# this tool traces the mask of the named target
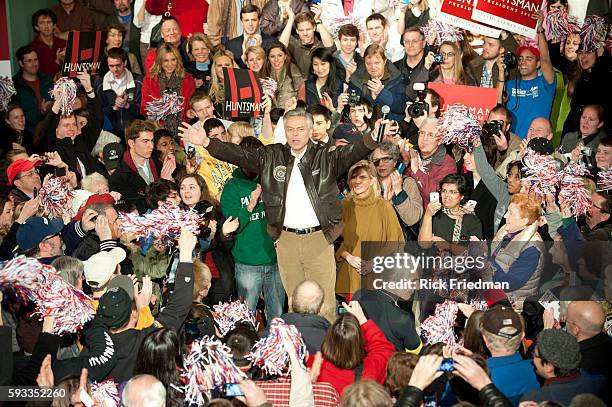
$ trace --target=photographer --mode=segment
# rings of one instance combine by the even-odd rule
[[[476,56],[470,62],[470,66],[479,87],[488,88],[497,88],[499,73],[499,68],[495,61],[501,56],[503,58],[507,51],[512,54],[517,48],[517,44],[513,36],[503,30],[500,38],[490,37],[485,37],[483,47],[482,56]],[[508,66],[509,61],[505,59],[507,68],[511,69],[515,67]]]
[[[492,137],[497,150],[497,156],[493,167],[498,170],[510,154],[520,150],[521,146],[521,139],[515,134],[510,132],[510,128],[512,124],[512,116],[509,110],[502,105],[496,105],[490,112],[486,122],[483,126],[483,135],[486,137]],[[507,169],[503,168],[504,173]]]
[[[581,154],[587,155],[587,159],[592,163],[600,142],[605,136],[605,132],[603,128],[604,124],[604,110],[602,106],[598,105],[588,105],[583,108],[580,118],[579,130],[565,134],[561,142],[561,150],[564,154],[572,152],[572,157],[577,157]]]
[[[418,137],[419,129],[427,118],[431,118],[435,119],[439,118],[441,114],[440,109],[440,96],[434,89],[426,89],[422,91],[416,91],[417,97],[415,102],[408,101],[406,105],[404,121],[408,126],[405,132],[407,138],[413,146],[418,146]],[[417,88],[423,84],[415,84]]]
[[[419,83],[424,83],[434,79],[430,74],[430,68],[434,59],[425,57],[425,49],[426,43],[424,34],[416,27],[408,27],[404,32],[401,38],[401,42],[404,47],[406,57],[394,62],[395,67],[403,74],[406,87],[406,94],[409,100],[414,101],[417,97],[416,93],[413,89],[414,84]]]
[[[369,101],[365,97],[360,97],[355,93],[352,94],[344,93],[338,97],[338,108],[335,114],[339,114],[346,115],[346,110],[348,110],[348,115],[349,121],[345,123],[341,123],[334,129],[332,137],[336,146],[340,146],[348,144],[353,144],[360,138],[362,132],[365,136],[371,132],[371,121],[373,113],[372,107]]]

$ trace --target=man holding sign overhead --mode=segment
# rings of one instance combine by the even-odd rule
[[[308,279],[319,281],[325,292],[325,300],[322,315],[331,321],[335,320],[335,287],[336,271],[333,242],[342,233],[341,210],[337,197],[339,193],[336,180],[341,175],[353,164],[364,157],[378,145],[371,136],[362,137],[357,143],[335,149],[315,145],[310,139],[313,131],[313,117],[301,108],[286,112],[283,120],[288,144],[275,144],[257,148],[247,148],[207,137],[203,130],[191,128],[186,122],[178,133],[188,142],[205,147],[213,157],[226,161],[259,175],[268,223],[268,232],[275,242],[280,273],[285,290],[290,294],[301,281]],[[379,132],[375,129],[374,136]]]

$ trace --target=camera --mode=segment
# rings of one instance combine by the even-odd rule
[[[587,169],[591,169],[596,167],[596,165],[593,153],[593,149],[590,147],[585,146],[581,146],[581,155],[582,153],[581,161],[583,162]]]
[[[348,105],[350,106],[354,106],[358,104],[361,98],[359,94],[356,90],[352,89],[350,89],[348,101]]]
[[[445,360],[444,358],[438,370],[439,371],[448,373],[453,371],[454,369],[454,360],[450,358],[446,358]]]
[[[186,155],[188,159],[191,159],[195,156],[196,152],[195,148],[193,146],[189,146],[187,150]]]
[[[509,71],[516,68],[518,65],[518,61],[517,57],[514,53],[510,51],[506,51],[504,54],[503,58],[503,62],[505,66],[505,71]]]
[[[493,121],[487,122],[482,126],[483,134],[486,136],[491,136],[499,134],[503,128],[503,124],[501,121],[495,120],[491,120]]]
[[[408,107],[407,111],[410,117],[417,118],[421,116],[429,111],[429,106],[425,99],[427,94],[424,83],[415,83],[412,90],[415,90],[417,95],[417,101]]]
[[[434,63],[438,63],[439,64],[443,63],[444,59],[443,55],[441,54],[434,54],[433,59],[434,59]]]

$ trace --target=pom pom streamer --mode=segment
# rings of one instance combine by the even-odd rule
[[[274,79],[270,78],[261,78],[260,80],[263,90],[263,91],[268,97],[272,99],[275,98],[277,91],[278,84],[277,83]]]
[[[77,332],[84,324],[93,318],[94,312],[88,296],[65,281],[54,270],[42,274],[40,283],[34,291],[33,295],[38,307],[36,313],[41,315],[42,318],[52,315],[55,319],[55,324],[53,328],[53,333],[58,335]]]
[[[481,128],[475,116],[470,113],[467,107],[461,104],[454,104],[449,106],[446,112],[439,120],[438,135],[441,139],[442,143],[447,144],[456,144],[464,148],[470,149],[476,140],[480,138],[481,134]]]
[[[52,90],[50,91],[51,97],[55,99],[56,95],[59,95],[60,107],[60,113],[63,115],[68,115],[72,112],[74,104],[76,99],[77,93],[77,86],[75,82],[71,79],[66,77],[62,77],[56,81]]]
[[[446,300],[444,303],[438,304],[436,306],[434,314],[426,318],[421,325],[422,333],[428,344],[434,344],[440,342],[446,343],[447,345],[454,346],[457,344],[453,329],[459,308],[455,301]]]
[[[182,391],[185,395],[186,402],[190,405],[204,405],[211,397],[211,391],[222,387],[227,384],[237,383],[247,377],[241,370],[237,368],[232,359],[229,348],[218,340],[213,340],[207,337],[193,342],[190,353],[183,359],[184,371],[181,375],[181,380],[184,384]]]
[[[546,13],[543,25],[546,33],[546,37],[548,40],[564,38],[573,33],[579,31],[577,17],[569,15],[565,9],[562,9]]]
[[[425,25],[421,27],[421,31],[422,31],[428,44],[438,46],[445,41],[458,42],[463,40],[463,35],[461,30],[456,27],[437,20],[429,20]]]
[[[93,318],[94,312],[88,296],[68,283],[60,277],[52,266],[45,265],[33,258],[21,256],[0,264],[0,285],[10,285],[25,297],[34,301],[37,306],[35,314],[39,314],[43,318],[49,316],[55,317],[54,334],[73,333],[80,329],[86,322]]]
[[[260,340],[255,344],[252,351],[247,357],[255,366],[260,366],[265,373],[272,375],[287,376],[290,371],[290,357],[285,346],[285,340],[288,340],[292,345],[297,355],[298,360],[302,362],[308,357],[308,352],[300,334],[295,326],[286,324],[281,318],[274,318],[270,324],[269,333],[267,337]]]
[[[112,380],[105,380],[98,383],[93,383],[91,387],[92,397],[97,406],[102,407],[120,407],[120,399],[119,394],[116,383]]]
[[[341,27],[348,24],[351,24],[357,27],[360,31],[364,31],[364,26],[363,28],[359,17],[351,14],[347,16],[335,16],[329,19],[326,25],[329,29],[329,31],[334,39],[338,39],[338,33]]]
[[[541,155],[530,149],[528,149],[522,161],[526,168],[527,177],[522,178],[522,182],[529,184],[530,190],[543,197],[549,194],[554,195],[560,178],[556,161],[551,156]]]
[[[153,120],[162,120],[170,115],[182,112],[183,106],[183,97],[173,92],[166,92],[159,98],[157,98],[147,103],[145,109],[147,113],[147,118]]]
[[[12,79],[8,77],[0,77],[0,111],[6,111],[11,100],[12,96],[16,94],[16,91]]]
[[[181,229],[184,228],[197,235],[201,225],[205,224],[204,220],[197,212],[192,210],[188,211],[182,209],[170,202],[166,202],[161,207],[141,216],[136,214],[126,213],[120,213],[118,217],[117,222],[120,231],[134,234],[138,237],[147,237],[152,236],[156,239],[166,241],[168,245],[173,239],[177,239],[180,235]]]
[[[559,192],[558,195],[559,201],[562,207],[567,206],[575,217],[585,214],[592,205],[590,195],[584,184],[583,177],[589,174],[588,170],[576,164],[572,163],[566,166],[560,178]]]
[[[604,171],[600,171],[598,175],[597,186],[598,191],[612,191],[612,169],[609,169]]]
[[[43,209],[43,215],[51,217],[61,217],[65,213],[69,213],[74,196],[74,192],[70,188],[68,183],[64,177],[51,177],[46,184],[42,186],[39,192],[40,200],[40,204]]]
[[[219,329],[220,333],[224,336],[235,327],[237,323],[243,321],[250,322],[255,329],[257,327],[254,315],[250,310],[247,303],[236,300],[236,301],[225,303],[221,303],[212,307],[215,313],[215,321]]]
[[[604,18],[596,15],[591,15],[586,17],[580,33],[581,39],[581,49],[587,52],[594,52],[599,48],[603,47],[606,39],[607,30],[607,26]]]

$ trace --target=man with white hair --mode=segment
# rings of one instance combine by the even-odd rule
[[[155,377],[151,375],[144,374],[142,375],[137,375],[131,378],[126,385],[122,393],[122,406],[127,407],[165,407],[166,397],[166,390],[163,384]]]

